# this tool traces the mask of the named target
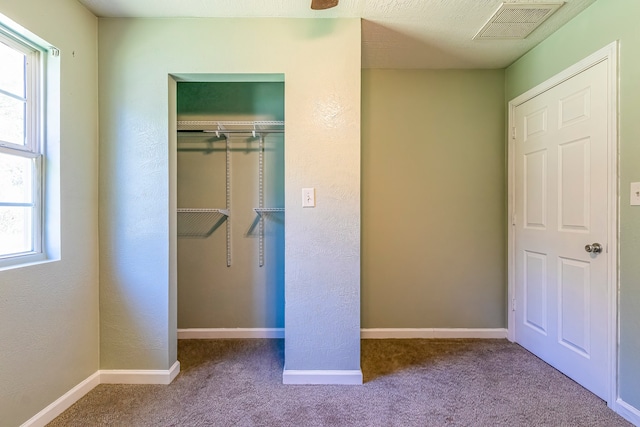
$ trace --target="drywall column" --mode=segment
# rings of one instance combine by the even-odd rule
[[[358,21],[351,21],[348,29],[330,22],[314,24],[316,30],[306,36],[303,49],[313,51],[313,65],[306,71],[298,70],[307,75],[302,79],[286,73],[285,88],[285,114],[287,129],[285,148],[285,210],[285,383],[361,383],[360,358],[360,59],[360,26]],[[301,208],[301,189],[310,187],[316,190],[316,208]],[[350,34],[333,41],[327,39],[345,31]],[[339,371],[343,376],[335,376],[333,371]]]
[[[291,371],[346,371],[359,375],[360,281],[360,19],[101,19],[99,35],[100,93],[100,150],[101,362],[103,368],[132,369],[168,369],[176,359],[175,239],[168,238],[175,234],[175,139],[169,120],[175,119],[175,82],[167,81],[169,76],[196,81],[225,81],[225,74],[283,74],[285,83],[285,212],[285,286],[286,368]],[[318,206],[312,209],[301,209],[301,188],[316,187]]]

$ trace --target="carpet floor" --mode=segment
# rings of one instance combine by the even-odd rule
[[[180,340],[177,347],[182,371],[171,385],[99,385],[51,423],[49,427],[74,426],[338,426],[627,426],[631,425],[607,407],[603,401],[516,344],[503,340],[363,340],[361,349],[364,384],[360,386],[298,386],[281,384],[284,355],[282,340]]]

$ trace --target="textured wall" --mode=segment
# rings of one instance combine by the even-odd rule
[[[245,19],[101,19],[99,32],[100,72],[100,161],[101,351],[101,363],[104,368],[167,369],[175,359],[176,281],[170,271],[175,248],[168,238],[174,220],[170,212],[176,205],[175,193],[169,191],[175,184],[175,156],[170,149],[168,118],[176,113],[167,109],[175,94],[175,84],[168,84],[169,73],[283,73],[285,77],[285,115],[287,123],[285,162],[285,292],[286,362],[288,369],[359,369],[360,179],[360,20]],[[318,208],[301,209],[301,188],[313,186],[317,188]]]
[[[365,70],[362,81],[362,322],[364,328],[506,328],[505,223],[504,71],[498,70]]]
[[[49,132],[59,136],[48,140],[52,156],[47,168],[53,183],[59,180],[60,226],[61,260],[0,272],[0,426],[15,426],[21,424],[99,369],[99,352],[97,190],[97,19],[74,0],[47,1],[22,0],[0,2],[0,12],[43,39],[61,50],[59,61],[51,57],[51,71],[59,70],[59,88],[54,84],[48,88],[58,94],[51,96]],[[58,192],[54,185],[48,188],[50,195]],[[57,158],[60,162],[59,168],[54,162]],[[0,22],[7,23],[1,15]]]
[[[510,100],[615,40],[620,40],[619,67],[619,195],[620,199],[619,216],[619,302],[619,331],[619,386],[621,399],[640,409],[640,333],[640,262],[640,207],[629,205],[629,183],[640,181],[640,144],[640,122],[636,117],[640,107],[640,58],[637,53],[637,47],[640,43],[640,29],[637,24],[637,18],[640,14],[640,1],[597,0],[597,2],[506,70],[506,99]]]
[[[208,238],[178,238],[178,328],[284,328],[284,213],[267,215],[264,224],[264,267],[259,267],[259,216],[252,210],[258,206],[258,187],[259,142],[249,134],[231,136],[231,231],[232,264],[229,268],[226,263],[226,227],[224,223]],[[284,120],[284,84],[280,82],[178,83],[178,120]],[[177,197],[179,207],[204,208],[225,208],[226,141],[211,134],[180,133],[178,137]],[[284,207],[284,135],[273,133],[265,135],[263,163],[264,207]]]

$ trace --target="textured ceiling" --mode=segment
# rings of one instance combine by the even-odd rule
[[[266,17],[317,18],[351,17],[362,18],[362,68],[502,68],[509,65],[595,1],[591,0],[566,0],[564,5],[525,40],[473,40],[472,38],[498,8],[503,0],[341,0],[338,7],[321,11],[310,10],[310,0],[78,0],[99,17]],[[529,0],[530,3],[544,3],[546,0]],[[521,0],[505,0],[510,3],[521,3]]]

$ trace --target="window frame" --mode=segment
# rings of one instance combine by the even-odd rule
[[[0,153],[30,159],[33,163],[32,174],[32,196],[31,203],[0,202],[0,206],[17,206],[31,208],[31,251],[0,254],[0,268],[39,261],[45,259],[44,248],[45,232],[44,225],[45,214],[44,209],[44,199],[45,187],[43,122],[44,116],[43,97],[44,89],[44,65],[46,51],[37,45],[0,25],[0,42],[25,55],[26,60],[25,73],[25,124],[25,140],[23,145],[0,140]],[[15,95],[0,88],[1,94],[18,99]]]

